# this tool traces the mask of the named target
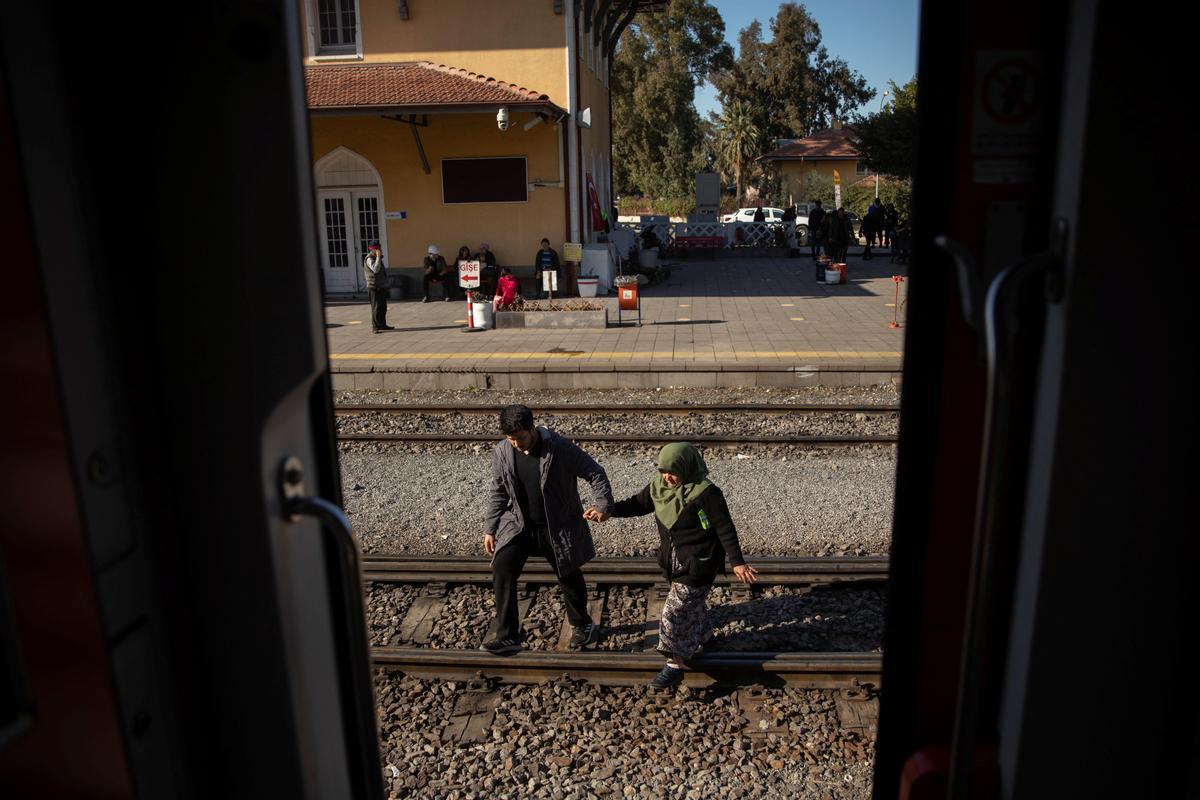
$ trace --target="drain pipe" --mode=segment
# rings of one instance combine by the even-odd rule
[[[568,194],[569,231],[571,242],[581,242],[579,221],[578,152],[579,133],[576,118],[578,97],[575,89],[577,77],[577,27],[574,3],[565,3],[564,20],[567,46],[566,50],[567,66],[567,107],[568,115],[565,122],[567,126],[568,172],[566,179],[566,190]]]

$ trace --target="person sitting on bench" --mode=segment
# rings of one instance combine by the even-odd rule
[[[431,283],[439,283],[443,288],[444,300],[448,302],[451,298],[451,292],[449,276],[450,272],[444,259],[440,254],[437,244],[430,244],[427,250],[427,254],[423,262],[424,269],[423,282],[423,303],[429,302],[429,287]]]

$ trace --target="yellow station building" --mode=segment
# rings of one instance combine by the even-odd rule
[[[813,173],[832,180],[835,170],[839,175],[844,189],[874,173],[868,170],[855,144],[853,129],[836,122],[832,127],[802,139],[792,140],[780,140],[778,148],[761,156],[760,161],[773,163],[781,173],[783,191],[792,203],[804,203],[813,199],[806,196],[804,189],[807,176]]]
[[[450,264],[463,244],[474,253],[486,241],[502,266],[529,266],[543,236],[561,253],[563,242],[594,242],[597,226],[593,210],[611,208],[610,57],[619,36],[637,12],[666,4],[647,0],[437,0],[302,0],[304,60],[323,277],[327,295],[362,291],[362,259],[371,240],[380,240],[389,269],[417,277],[428,245],[435,243]]]

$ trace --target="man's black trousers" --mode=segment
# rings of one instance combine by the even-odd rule
[[[368,288],[368,296],[371,309],[372,323],[373,330],[381,330],[386,328],[386,310],[387,308],[386,297],[388,289],[384,288]]]
[[[517,582],[529,555],[543,555],[555,571],[567,608],[567,616],[572,625],[578,627],[586,625],[591,622],[587,607],[586,585],[582,573],[579,569],[565,575],[559,574],[550,544],[547,528],[524,531],[495,553],[492,564],[496,612],[494,630],[496,639],[521,639],[517,597]]]

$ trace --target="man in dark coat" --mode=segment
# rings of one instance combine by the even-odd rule
[[[492,564],[496,617],[491,637],[480,648],[495,654],[515,653],[522,645],[515,587],[528,556],[538,554],[545,557],[556,573],[573,630],[569,646],[575,650],[594,644],[599,638],[599,626],[593,623],[587,609],[586,585],[580,568],[595,556],[595,549],[577,489],[578,478],[589,482],[596,513],[606,519],[615,505],[605,470],[573,442],[546,428],[534,427],[532,412],[526,406],[510,405],[500,413],[500,428],[505,437],[493,450],[491,478],[484,519],[484,550],[493,557]]]
[[[809,234],[813,261],[817,262],[822,242],[821,234],[826,212],[822,207],[822,201],[818,199],[813,202],[814,208],[810,211],[808,220]],[[816,280],[821,281],[824,277],[821,273],[820,265],[818,263]]]

